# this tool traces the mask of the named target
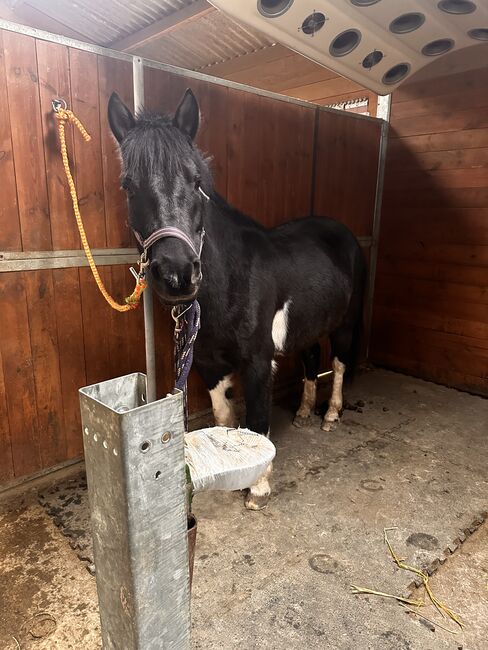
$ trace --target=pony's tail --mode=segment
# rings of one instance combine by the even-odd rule
[[[359,251],[354,276],[354,290],[351,298],[350,309],[351,336],[349,349],[342,360],[346,367],[344,378],[346,382],[350,383],[353,379],[356,373],[363,349],[364,343],[363,339],[364,329],[364,303],[367,275],[366,265],[362,251]]]

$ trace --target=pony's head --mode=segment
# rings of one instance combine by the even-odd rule
[[[109,99],[108,116],[112,132],[119,144],[122,160],[122,186],[128,197],[129,223],[139,242],[149,242],[147,253],[154,289],[164,302],[172,304],[190,301],[196,296],[202,279],[200,254],[203,241],[203,216],[212,185],[211,175],[207,163],[193,142],[199,126],[199,106],[191,90],[187,90],[173,117],[163,116],[143,111],[135,117],[115,92]],[[153,244],[149,238],[155,234]]]

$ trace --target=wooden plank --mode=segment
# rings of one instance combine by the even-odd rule
[[[14,478],[14,470],[12,452],[12,447],[6,397],[6,386],[4,376],[1,348],[0,349],[0,484]]]
[[[313,144],[315,111],[307,108],[273,101],[267,98],[249,95],[230,88],[229,93],[228,127],[228,197],[230,202],[244,212],[253,216],[266,226],[271,227],[295,217],[310,214]]]
[[[39,76],[39,86],[46,169],[46,175],[53,246],[53,250],[74,249],[80,248],[80,238],[76,224],[64,169],[61,158],[58,131],[58,124],[53,112],[51,103],[54,98],[62,98],[71,106],[71,94],[69,74],[69,65],[68,48],[58,44],[37,40],[36,46]],[[66,130],[66,137],[69,153],[73,152],[73,129],[67,125]]]
[[[134,371],[131,365],[131,360],[130,347],[138,345],[144,348],[144,339],[143,330],[141,330],[139,335],[134,341],[129,338],[131,322],[136,317],[133,311],[122,313],[118,312],[110,308],[106,323],[108,332],[110,367],[110,377],[117,377],[122,376]],[[128,267],[124,266],[111,266],[109,270],[111,292],[118,296],[125,296],[132,292],[134,285],[133,281],[128,293],[126,287],[126,280],[132,278]]]
[[[443,112],[421,115],[413,118],[407,117],[395,119],[392,115],[391,126],[391,131],[393,136],[400,137],[404,137],[412,135],[427,134],[431,133],[435,134],[462,130],[479,129],[488,127],[488,108],[477,109],[469,108],[465,110],[451,110],[447,107]]]
[[[456,293],[456,287],[451,285],[446,288],[438,283],[415,279],[400,278],[378,275],[376,280],[375,295],[375,304],[387,306],[392,305],[411,310],[413,314],[419,311],[435,311],[439,316],[479,322],[486,322],[488,317],[488,309],[486,304],[476,302],[476,293],[473,300],[460,300],[464,293]],[[408,331],[408,323],[404,322],[404,327]]]
[[[289,94],[286,89],[300,87],[310,84],[328,80],[337,77],[336,73],[318,65],[298,54],[293,53],[278,45],[272,48],[267,48],[241,58],[255,57],[256,61],[255,65],[242,70],[225,74],[226,79],[271,91],[285,94]],[[266,60],[270,53],[276,54],[278,47],[283,50],[282,57]],[[219,66],[212,66],[209,70],[209,74],[214,74],[214,69]]]
[[[466,342],[465,338],[411,326],[406,330],[404,326],[393,321],[382,321],[381,323],[375,322],[374,341],[382,341],[382,354],[390,355],[394,354],[403,359],[421,359],[438,370],[452,370],[459,373],[467,374],[484,380],[488,379],[488,351],[478,347],[470,342]]]
[[[417,190],[430,189],[434,192],[440,188],[448,187],[451,191],[458,188],[462,189],[467,188],[488,188],[488,168],[484,167],[479,168],[436,170],[401,170],[399,174],[396,168],[387,170],[385,177],[385,187],[389,193],[399,190],[415,188]]]
[[[437,133],[421,135],[415,135],[398,138],[392,131],[388,147],[388,157],[398,151],[405,152],[407,151],[420,153],[425,152],[446,151],[456,149],[484,148],[488,147],[488,128],[483,129],[467,129],[442,133]]]
[[[124,102],[132,109],[133,102],[132,66],[129,62],[98,56],[99,82],[99,94],[102,162],[103,170],[103,192],[104,196],[108,247],[127,247],[135,244],[128,225],[127,202],[125,193],[120,186],[120,178],[121,170],[118,146],[111,133],[108,122],[107,107],[111,92],[116,91]]]
[[[488,188],[484,187],[466,188],[437,187],[434,191],[433,187],[427,188],[422,188],[414,192],[410,189],[391,189],[386,185],[384,190],[383,207],[385,212],[390,209],[394,210],[398,206],[405,208],[420,208],[424,209],[437,208],[453,208],[457,209],[470,208],[485,208],[488,204]]]
[[[51,270],[24,273],[28,311],[28,317],[36,395],[38,431],[42,468],[50,467],[66,460],[66,438],[64,429],[63,406],[59,365],[59,352],[57,336],[57,327],[52,272]]]
[[[33,38],[19,34],[4,31],[3,35],[9,109],[18,201],[22,238],[23,250],[48,250],[52,247],[47,191],[45,178],[46,174],[43,146],[43,134],[40,114],[38,77],[35,42]]]
[[[409,262],[407,265],[404,259],[394,256],[386,255],[383,253],[378,261],[378,272],[387,275],[395,275],[408,278],[414,278],[444,282],[450,282],[463,285],[467,285],[483,287],[487,284],[486,279],[487,274],[486,267],[478,266],[456,265],[450,261],[442,263],[409,258]],[[400,238],[402,233],[398,232]]]
[[[205,82],[194,88],[200,107],[201,119],[199,131],[195,142],[205,156],[210,157],[210,166],[216,191],[225,198],[227,194],[227,135],[221,124],[226,124],[228,101],[228,88]]]
[[[239,74],[245,70],[258,71],[265,67],[268,63],[286,58],[289,59],[296,54],[281,44],[276,44],[236,58],[209,66],[204,69],[205,73],[218,77],[245,83],[244,81],[240,81]],[[253,71],[250,78],[252,78]]]
[[[443,332],[479,340],[479,345],[486,348],[488,345],[488,322],[482,322],[446,316],[439,314],[436,310],[434,305],[426,309],[419,306],[414,311],[407,305],[391,305],[376,304],[374,312],[374,321],[379,323],[386,321],[393,321],[399,324],[404,323],[408,323],[420,328]]]
[[[488,396],[488,380],[470,375],[466,373],[456,371],[451,368],[439,368],[436,364],[437,351],[433,350],[421,355],[417,354],[412,357],[402,356],[402,352],[386,352],[381,348],[375,347],[382,344],[375,339],[372,343],[370,357],[376,365],[383,366],[443,385],[478,394]]]
[[[2,118],[0,122],[0,175],[2,179],[2,199],[0,203],[0,250],[21,250],[22,245],[15,179],[9,110],[7,92],[5,62],[3,39],[3,32],[0,31],[0,114]]]
[[[426,97],[431,99],[443,95],[448,94],[452,92],[453,87],[459,88],[463,93],[467,93],[474,89],[479,89],[488,83],[488,69],[485,67],[465,71],[450,75],[445,75],[416,82],[410,82],[397,88],[393,94],[393,100],[394,104]]]
[[[64,431],[66,439],[66,460],[80,457],[83,452],[83,445],[81,429],[78,389],[87,385],[85,366],[84,341],[81,304],[79,273],[79,269],[57,269],[52,271],[54,289],[60,375],[61,379],[61,392],[63,404],[63,413]]]
[[[259,130],[259,122],[256,118],[260,104],[258,96],[229,88],[229,107],[227,112],[228,118],[226,127],[228,142],[227,148],[228,154],[228,170],[227,199],[240,210],[253,217],[258,218],[266,215],[260,214],[258,194],[258,166],[257,158],[261,150],[261,134]]]
[[[371,236],[374,214],[380,135],[380,125],[374,122],[351,119],[347,114],[338,111],[337,113],[320,112],[317,140],[314,213],[328,216],[338,219],[350,227],[357,236]]]
[[[77,131],[74,136],[74,164],[79,203],[88,240],[91,247],[105,247],[107,243],[103,189],[103,174],[102,170],[99,103],[98,82],[97,55],[87,52],[70,48],[69,52],[70,64],[70,78],[72,98],[72,110],[81,121],[92,138],[89,143],[85,142]]]
[[[480,148],[446,150],[444,151],[432,151],[421,153],[415,153],[406,148],[398,147],[388,153],[387,164],[389,174],[400,174],[404,171],[416,170],[421,171],[446,170],[475,169],[482,168],[487,176],[488,166],[488,147]],[[486,182],[488,185],[488,177]]]
[[[37,409],[32,357],[30,342],[28,313],[25,289],[25,273],[17,274],[1,274],[0,279],[0,302],[2,306],[2,333],[0,343],[5,385],[7,389],[6,396],[10,430],[14,474],[16,478],[38,471],[42,467],[38,431]]]
[[[442,113],[448,108],[451,110],[462,110],[468,108],[482,108],[488,106],[488,76],[487,74],[485,84],[479,83],[467,90],[461,87],[456,87],[452,83],[448,93],[434,96],[431,95],[416,97],[408,101],[398,102],[393,101],[391,110],[392,121],[402,118],[409,117],[414,117],[436,113]]]
[[[288,87],[281,91],[285,94],[309,101],[318,101],[330,97],[352,92],[357,91],[357,96],[360,97],[364,95],[364,88],[358,84],[350,80],[340,76],[336,76],[324,81],[319,81],[311,84],[298,86],[293,88]]]
[[[110,349],[109,332],[107,326],[111,308],[105,301],[100,293],[89,268],[79,268],[83,330],[83,336],[85,351],[86,377],[87,386],[110,378]],[[100,275],[104,283],[109,287],[110,279],[110,267],[99,268]]]
[[[381,234],[381,255],[388,255],[388,247],[392,241],[413,241],[431,244],[473,245],[488,245],[488,230],[486,226],[488,222],[488,208],[443,208],[439,207],[425,208],[421,206],[411,209],[400,206],[396,209],[384,210],[382,215]]]
[[[147,109],[161,114],[174,114],[176,108],[185,91],[189,87],[196,90],[200,85],[199,80],[189,79],[169,73],[165,71],[152,68],[144,68],[145,95],[145,105]]]

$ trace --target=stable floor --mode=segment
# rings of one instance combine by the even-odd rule
[[[292,426],[292,411],[283,406],[275,408],[272,437],[277,447],[273,495],[268,508],[258,513],[245,511],[240,493],[209,493],[195,496],[194,509],[199,521],[192,605],[194,648],[204,650],[238,648],[380,650],[485,649],[488,636],[488,524],[484,523],[488,506],[488,400],[390,372],[377,370],[363,374],[346,394],[349,403],[339,428],[333,433],[322,433],[318,417],[307,428],[297,429]],[[86,532],[88,518],[86,492],[79,477],[46,490],[46,485],[32,486],[28,492],[6,495],[0,504],[0,649],[100,648],[95,580],[90,573],[91,551]],[[350,584],[426,601],[424,588],[415,589],[413,574],[395,567],[383,541],[383,528],[397,527],[387,533],[395,550],[407,563],[430,572],[433,592],[462,618],[464,632],[429,605],[419,611],[433,623],[408,613],[394,600],[371,595],[352,595]],[[69,502],[69,522],[52,498]]]

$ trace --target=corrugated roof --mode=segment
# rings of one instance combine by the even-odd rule
[[[191,5],[194,0],[132,0],[128,2],[120,0],[27,0],[25,3],[84,35],[88,41],[100,45],[106,46],[119,39],[150,25],[155,21],[170,15],[187,5]]]
[[[142,44],[131,47],[125,43],[128,52],[166,63],[197,70],[242,56],[269,46],[274,42],[254,28],[241,25],[202,0],[92,0],[25,0],[11,7],[7,14],[0,8],[0,17],[70,36],[77,35],[88,42],[103,46],[122,47],[126,38],[134,35],[137,42],[141,30],[151,31],[150,39],[141,36]],[[173,13],[178,24],[162,25],[163,31],[160,35],[152,35],[151,25],[161,20],[170,23]],[[194,4],[194,9],[184,10]],[[184,9],[182,17],[177,14]]]
[[[273,41],[253,28],[242,26],[220,12],[213,11],[201,17],[183,24],[177,29],[161,36],[147,44],[130,50],[142,56],[191,69],[197,70],[259,50],[272,45]]]

